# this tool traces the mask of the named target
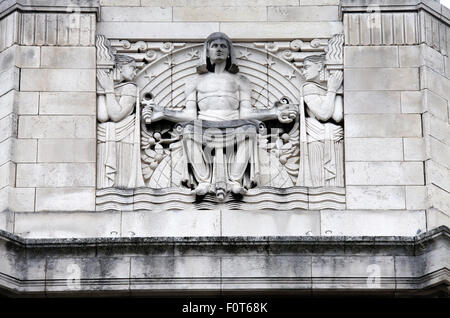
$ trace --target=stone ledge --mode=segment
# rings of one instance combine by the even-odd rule
[[[76,8],[76,13],[96,13],[99,20],[100,16],[100,9],[99,0],[5,0],[0,3],[0,19],[15,11],[30,12],[48,12],[74,13],[69,8]]]
[[[274,293],[292,292],[310,295],[352,293],[397,295],[427,295],[440,292],[447,295],[450,282],[449,260],[450,230],[444,226],[415,237],[249,237],[117,238],[75,239],[25,239],[0,230],[0,255],[5,257],[0,257],[0,294],[15,296],[33,295],[37,296],[74,295],[94,296],[116,294],[132,296],[143,295],[167,295],[203,293],[214,294],[263,292]],[[369,266],[379,265],[379,283],[376,287],[368,283]],[[80,281],[76,288],[68,283],[72,277],[67,271],[68,265],[80,269]]]

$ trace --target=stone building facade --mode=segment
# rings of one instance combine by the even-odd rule
[[[188,0],[1,0],[0,13],[0,293],[7,295],[139,295],[178,294],[277,293],[320,294],[449,295],[450,149],[450,10],[433,0]],[[211,181],[201,177],[184,142],[190,138],[189,124],[157,123],[157,113],[166,119],[190,103],[207,109],[195,119],[212,114],[210,107],[228,93],[239,99],[240,115],[220,115],[219,128],[238,127],[226,120],[258,120],[254,145],[250,136],[242,150],[255,151],[258,181],[252,175],[253,164],[243,168],[244,175],[227,184],[227,157],[222,154],[222,146],[214,146]],[[239,73],[228,64],[225,79],[207,80],[206,94],[201,79],[216,73],[196,67],[211,58],[208,38],[212,33],[232,50]],[[218,132],[213,137],[238,149],[241,144],[234,132]],[[248,82],[248,93],[221,90],[238,77]],[[128,113],[115,120],[108,107],[129,107]],[[135,74],[127,80],[125,65],[133,65]],[[194,83],[194,99],[189,100],[187,85]],[[318,67],[316,77],[307,75],[307,67]],[[328,117],[320,113],[326,103],[332,108]],[[204,107],[202,94],[215,100]],[[109,114],[102,119],[100,114],[103,103]],[[242,111],[245,101],[256,109]]]

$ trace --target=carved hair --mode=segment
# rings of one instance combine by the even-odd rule
[[[325,55],[309,55],[311,56],[307,56],[304,60],[304,62],[308,61],[315,64],[320,63],[322,66],[323,67],[325,63]]]
[[[124,55],[117,54],[116,56],[115,54],[115,63],[116,67],[120,68],[121,67],[125,65],[129,64],[136,61],[135,60],[135,59],[131,57]]]
[[[204,41],[203,52],[199,66],[197,68],[197,73],[201,74],[214,71],[214,67],[211,63],[209,58],[207,55],[207,51],[209,46],[214,40],[218,40],[220,39],[226,41],[228,45],[229,51],[229,56],[227,59],[226,70],[231,73],[235,74],[239,72],[239,69],[236,60],[233,44],[230,38],[225,34],[221,32],[214,32],[208,36],[205,42]]]

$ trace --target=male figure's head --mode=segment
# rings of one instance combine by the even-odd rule
[[[209,72],[214,72],[215,64],[221,63],[226,61],[226,65],[225,70],[233,74],[237,73],[239,69],[237,65],[232,42],[230,38],[226,34],[219,32],[215,32],[209,35],[204,44],[204,50],[200,64],[197,68],[197,72],[201,74]]]
[[[323,56],[313,55],[314,56],[309,56],[304,59],[304,61],[303,74],[307,82],[308,81],[320,81],[321,79],[322,72],[324,71],[324,66],[325,60]]]
[[[115,64],[117,69],[120,73],[120,81],[131,81],[135,78],[137,69],[136,68],[136,63],[134,58],[125,55],[121,55],[117,54],[115,57]]]

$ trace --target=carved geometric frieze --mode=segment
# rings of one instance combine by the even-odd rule
[[[343,149],[342,60],[343,35],[309,41],[247,42],[233,43],[224,33],[214,33],[205,41],[195,43],[109,40],[101,35],[97,37],[98,91],[98,109],[97,210],[214,209],[219,205],[232,209],[339,209],[345,207]]]

